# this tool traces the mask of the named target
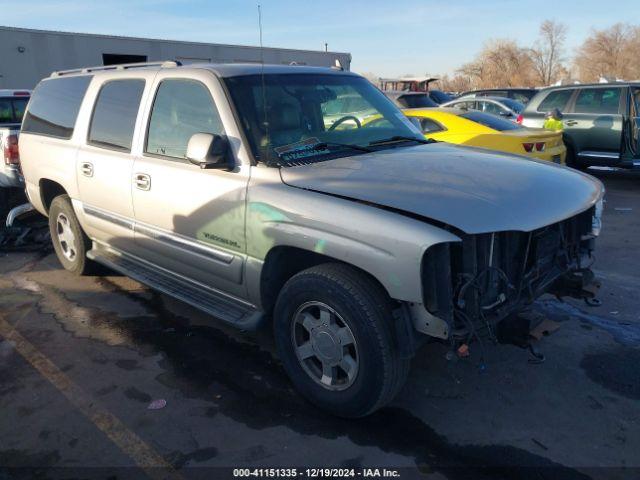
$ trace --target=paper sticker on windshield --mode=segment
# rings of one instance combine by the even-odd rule
[[[293,143],[274,148],[275,152],[280,155],[286,153],[294,151],[305,150],[310,148],[322,142],[316,137],[312,137],[307,139]]]
[[[422,135],[422,133],[418,127],[409,120],[410,119],[403,114],[401,113],[396,113],[397,118],[399,119],[408,127],[415,133]]]
[[[329,153],[329,151],[323,143],[317,137],[312,137],[301,141],[274,148],[274,150],[280,158],[287,161],[300,159],[320,154]]]

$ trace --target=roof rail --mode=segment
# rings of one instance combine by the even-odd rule
[[[120,70],[124,70],[134,68],[140,68],[156,66],[162,68],[169,68],[181,66],[183,64],[178,61],[160,61],[156,62],[145,62],[99,66],[75,69],[56,71],[52,72],[51,77],[57,77],[65,75],[80,73],[89,73],[99,71]]]

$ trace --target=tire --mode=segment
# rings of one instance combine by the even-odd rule
[[[566,165],[577,170],[585,171],[589,168],[580,164],[575,153],[575,149],[569,144],[566,144],[567,153],[566,154],[566,162],[565,160]]]
[[[67,195],[61,195],[54,198],[49,209],[49,227],[52,241],[55,252],[62,266],[68,271],[78,276],[86,274],[92,270],[93,264],[86,256],[87,251],[91,248],[91,241],[84,232],[81,227],[74,212],[70,199]]]
[[[392,303],[384,289],[366,275],[344,264],[322,264],[297,273],[283,287],[278,297],[274,312],[274,333],[277,349],[286,371],[299,392],[315,405],[337,416],[354,418],[368,415],[391,401],[404,384],[409,370],[410,360],[400,356],[392,330]],[[326,364],[340,364],[331,368],[331,382],[328,375],[322,376]],[[342,364],[349,366],[347,370],[343,369]],[[354,374],[349,378],[348,369]]]

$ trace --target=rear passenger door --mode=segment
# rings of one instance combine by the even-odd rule
[[[108,80],[96,86],[92,85],[88,95],[95,94],[95,99],[89,120],[81,123],[86,126],[86,141],[80,146],[76,162],[79,195],[82,205],[83,225],[88,235],[96,240],[106,242],[122,250],[130,250],[133,242],[133,229],[134,219],[131,192],[131,178],[133,166],[133,159],[131,152],[138,116],[146,82],[145,78],[120,78]]]
[[[580,163],[585,165],[594,164],[616,165],[619,161],[622,137],[623,122],[622,109],[624,102],[623,88],[605,85],[601,86],[580,88],[574,98],[572,105],[564,115],[565,132],[570,136]]]
[[[146,136],[141,145],[141,154],[136,158],[133,173],[133,203],[136,221],[135,244],[139,256],[154,264],[213,288],[217,288],[241,298],[245,296],[243,277],[245,253],[245,198],[250,169],[250,165],[237,165],[231,170],[202,169],[186,160],[187,144],[192,135],[198,133],[227,134],[217,105],[225,101],[224,93],[217,79],[208,71],[192,72],[189,78],[168,70],[159,72],[155,82],[153,101],[145,114]],[[232,144],[237,141],[228,136]]]

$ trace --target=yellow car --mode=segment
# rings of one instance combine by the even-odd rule
[[[555,132],[542,129],[526,128],[514,122],[489,114],[477,111],[448,108],[420,108],[418,109],[403,109],[404,114],[410,118],[414,118],[419,122],[425,137],[444,142],[485,148],[523,155],[538,159],[564,164],[566,156],[566,148],[562,139],[562,132]]]

